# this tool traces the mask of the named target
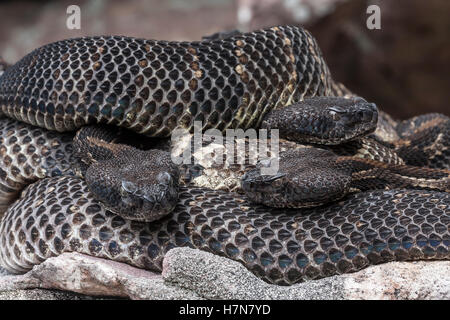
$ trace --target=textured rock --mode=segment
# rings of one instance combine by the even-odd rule
[[[60,256],[48,259],[43,263],[35,267],[29,272],[23,275],[14,276],[10,275],[0,278],[0,290],[14,290],[28,288],[37,288],[56,289],[96,296],[127,297],[134,299],[197,299],[201,297],[192,292],[165,284],[161,276],[157,274],[130,266],[125,264],[75,253],[65,253]]]
[[[239,263],[213,254],[190,248],[176,248],[169,251],[164,260],[162,275],[139,269],[120,263],[75,253],[65,253],[58,257],[49,259],[26,274],[17,276],[9,275],[0,276],[0,299],[83,299],[88,297],[55,291],[41,290],[22,290],[26,288],[41,288],[63,290],[95,296],[124,297],[135,299],[320,299],[450,299],[450,261],[394,262],[370,267],[359,272],[307,282],[288,287],[284,287],[268,284],[257,278]]]
[[[434,299],[443,299],[448,300],[450,297],[450,261],[436,261],[432,262],[420,261],[418,262],[394,262],[383,265],[371,267],[354,274],[345,277],[345,283],[344,290],[348,299],[385,299],[398,300],[425,299],[429,300]]]
[[[99,299],[83,295],[76,294],[69,292],[64,292],[55,290],[35,289],[29,290],[18,290],[12,291],[0,292],[0,300],[86,300]]]
[[[267,284],[254,276],[239,263],[201,251],[185,248],[175,248],[168,252],[164,261],[163,277],[166,281],[175,283],[184,288],[193,290],[202,296],[209,299],[372,299],[450,299],[450,261],[393,262],[374,266],[352,274],[341,275],[303,283],[288,287],[284,287]]]
[[[75,293],[56,290],[38,289],[31,289],[25,290],[20,288],[38,287],[40,282],[35,280],[31,281],[26,281],[22,283],[23,276],[13,276],[4,269],[0,267],[0,300],[87,300],[96,299],[99,297],[92,297]]]

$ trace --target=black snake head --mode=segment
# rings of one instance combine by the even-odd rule
[[[75,154],[79,162],[79,175],[83,177],[96,200],[100,201],[106,209],[127,219],[147,222],[157,220],[171,212],[177,203],[178,199],[179,169],[173,163],[169,152],[153,149],[145,151],[128,145],[133,144],[139,145],[139,139],[128,132],[120,132],[112,127],[95,125],[82,127],[77,133],[73,141]],[[122,140],[128,144],[121,144]]]
[[[132,148],[127,148],[127,153],[120,153],[113,158],[95,163],[88,168],[85,178],[90,190],[96,199],[102,202],[105,208],[127,219],[151,222],[162,218],[173,210],[178,200],[178,194],[179,172],[177,167],[172,164],[169,153],[158,150],[143,151]]]
[[[290,150],[281,154],[279,160],[277,173],[269,175],[265,175],[260,171],[264,167],[273,166],[274,159],[260,161],[256,168],[247,172],[242,178],[241,183],[242,188],[251,201],[273,207],[296,208],[318,206],[328,202],[340,199],[348,193],[351,181],[351,169],[348,170],[336,163],[337,156],[330,151],[313,148],[299,148],[301,149]]]
[[[269,129],[279,129],[280,137],[302,143],[313,143],[329,145],[334,145],[349,141],[366,135],[376,130],[378,118],[378,111],[376,105],[368,102],[361,98],[321,97],[316,97],[312,98],[306,98],[303,102],[272,111],[263,120],[261,127]]]

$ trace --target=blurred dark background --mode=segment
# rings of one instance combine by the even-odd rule
[[[0,55],[8,62],[13,63],[31,50],[49,42],[84,35],[116,34],[147,38],[170,40],[199,40],[202,36],[225,30],[239,29],[245,31],[276,25],[291,24],[305,26],[317,39],[335,79],[342,82],[351,90],[376,104],[395,117],[402,119],[428,112],[438,112],[450,115],[449,97],[450,79],[450,0],[385,0],[381,1],[349,0],[136,0],[126,1],[118,0],[18,1],[0,2]],[[67,7],[75,3],[81,7],[81,30],[70,30],[66,27]],[[381,10],[381,30],[369,30],[366,26],[367,15],[366,10],[370,4],[377,4]]]

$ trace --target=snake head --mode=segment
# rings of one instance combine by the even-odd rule
[[[352,99],[346,99],[348,104],[336,105],[330,105],[323,110],[323,115],[324,127],[328,128],[323,131],[333,145],[335,141],[337,145],[342,141],[347,141],[364,136],[372,132],[376,129],[378,118],[378,111],[376,105],[368,102],[361,98],[356,98]]]
[[[378,111],[376,105],[368,102],[361,98],[321,97],[308,98],[297,104],[274,110],[267,115],[263,121],[261,127],[271,129],[279,129],[281,137],[302,143],[313,143],[329,145],[333,145],[343,143],[366,135],[376,130],[378,118]]]
[[[273,175],[262,175],[261,170],[262,166],[267,165],[267,161],[259,163],[256,168],[249,171],[242,177],[241,184],[243,190],[251,201],[273,207],[297,208],[318,206],[331,201],[337,200],[342,197],[348,192],[351,179],[351,174],[350,170],[346,170],[336,163],[337,156],[330,151],[313,148],[301,148],[284,152],[280,155],[278,172]]]
[[[171,212],[174,208],[178,200],[178,189],[179,173],[178,168],[170,161],[170,155],[166,152],[158,150],[141,151],[133,148],[127,148],[127,152],[123,152],[108,160],[98,162],[90,166],[86,173],[86,181],[90,190],[96,199],[100,201],[106,209],[128,219],[148,222],[157,220]]]

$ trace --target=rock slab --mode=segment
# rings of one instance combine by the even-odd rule
[[[0,268],[0,299],[88,299],[92,297],[111,297],[137,299],[233,299],[241,300],[256,299],[261,300],[282,299],[287,300],[296,299],[386,299],[393,300],[416,299],[450,299],[450,261],[393,262],[369,267],[359,272],[310,281],[286,287],[269,284],[259,279],[238,262],[196,249],[184,248],[174,248],[167,253],[163,263],[163,273],[159,274],[129,266],[121,263],[76,253],[66,253],[47,260],[24,275],[11,275]]]

